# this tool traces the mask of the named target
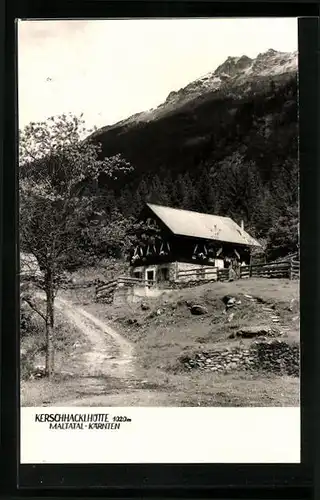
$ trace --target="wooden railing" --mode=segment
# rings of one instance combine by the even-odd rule
[[[229,269],[221,268],[223,269],[218,269],[218,281],[224,282],[222,281],[228,281],[230,276]]]
[[[218,268],[212,266],[208,267],[186,269],[178,271],[177,276],[178,280],[181,279],[185,280],[187,278],[191,278],[192,280],[197,279],[217,279],[217,274]]]
[[[155,280],[142,279],[140,278],[128,277],[124,276],[118,278],[118,286],[134,286],[136,285],[145,286],[151,287],[157,284]]]
[[[292,259],[291,262],[291,274],[290,278],[294,280],[295,279],[299,279],[300,275],[300,262],[297,260]]]
[[[114,279],[116,280],[111,280],[105,283],[100,284],[96,286],[96,298],[98,299],[103,297],[104,296],[108,295],[109,292],[113,293],[118,284],[118,280]]]
[[[96,301],[112,302],[114,293],[116,289],[120,289],[125,287],[142,286],[153,287],[157,283],[152,280],[147,280],[131,277],[122,276],[116,279],[111,280],[100,284],[96,286],[96,291],[95,295]]]
[[[111,303],[116,289],[120,291],[123,288],[138,286],[145,287],[171,288],[187,286],[192,286],[202,282],[218,281],[222,282],[229,281],[231,276],[229,269],[221,269],[214,267],[208,267],[201,269],[188,269],[179,271],[175,284],[169,281],[160,283],[156,281],[124,276],[96,285],[96,300]],[[261,278],[278,279],[285,278],[294,280],[299,279],[300,269],[299,261],[293,260],[266,264],[259,264],[247,266],[241,266],[238,271],[237,276],[233,276],[233,279]]]
[[[278,278],[299,279],[300,270],[300,266],[299,262],[294,260],[288,261],[281,261],[274,263],[260,265],[242,266],[240,269],[240,278],[244,279],[247,278],[269,278],[273,279]]]
[[[183,270],[178,272],[177,279],[180,283],[180,280],[188,282],[189,281],[195,282],[199,281],[203,282],[204,281],[225,281],[229,280],[230,276],[229,269],[215,267],[211,266],[212,267],[206,267],[204,268]]]

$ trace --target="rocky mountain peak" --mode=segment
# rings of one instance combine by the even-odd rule
[[[265,88],[269,80],[282,80],[288,78],[297,71],[297,52],[281,52],[271,48],[266,51],[258,54],[256,58],[251,58],[246,55],[242,55],[238,57],[230,56],[220,65],[216,69],[193,81],[184,87],[170,92],[165,101],[156,108],[136,114],[116,124],[122,126],[139,122],[148,122],[159,118],[180,108],[189,102],[199,98],[204,98],[213,93],[217,95],[221,92],[224,96],[229,95],[234,98],[243,95],[254,87],[257,92],[260,87]]]
[[[252,74],[255,75],[268,76],[295,71],[297,68],[297,52],[290,53],[277,51],[273,49],[268,49],[267,51],[259,54],[254,61],[252,67]]]
[[[192,82],[180,90],[171,92],[168,96],[164,104],[172,106],[182,104],[188,100],[192,99],[210,92],[215,92],[226,87],[236,89],[244,85],[249,89],[252,83],[259,78],[269,78],[296,71],[297,67],[297,53],[287,53],[278,51],[271,48],[264,52],[260,53],[257,57],[253,59],[245,55],[238,57],[230,56],[220,65],[213,71]]]
[[[214,76],[218,76],[221,78],[232,77],[236,75],[239,70],[243,70],[251,65],[252,59],[245,55],[240,56],[242,57],[228,57],[225,62],[220,65],[214,72]]]

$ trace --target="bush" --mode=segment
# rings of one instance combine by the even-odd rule
[[[20,376],[22,380],[26,380],[30,378],[34,371],[34,364],[35,352],[30,349],[26,350],[24,350],[20,357]]]
[[[32,311],[30,311],[26,305],[22,303],[20,317],[20,346],[21,350],[20,359],[20,373],[21,379],[26,380],[35,372],[35,368],[36,362],[39,362],[39,356],[41,363],[39,364],[44,364],[45,350],[46,346],[45,331],[45,325],[42,318]],[[81,341],[81,335],[77,329],[64,318],[58,310],[55,315],[56,319],[56,323],[54,343],[55,351],[68,354],[72,349],[75,343]]]

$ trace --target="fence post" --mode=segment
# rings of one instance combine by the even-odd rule
[[[252,276],[252,265],[250,264],[249,271],[249,275],[251,279]]]

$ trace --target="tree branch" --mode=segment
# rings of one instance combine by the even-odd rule
[[[46,317],[37,307],[31,300],[30,298],[23,296],[21,299],[27,303],[31,309],[39,315],[45,322],[47,321]]]

